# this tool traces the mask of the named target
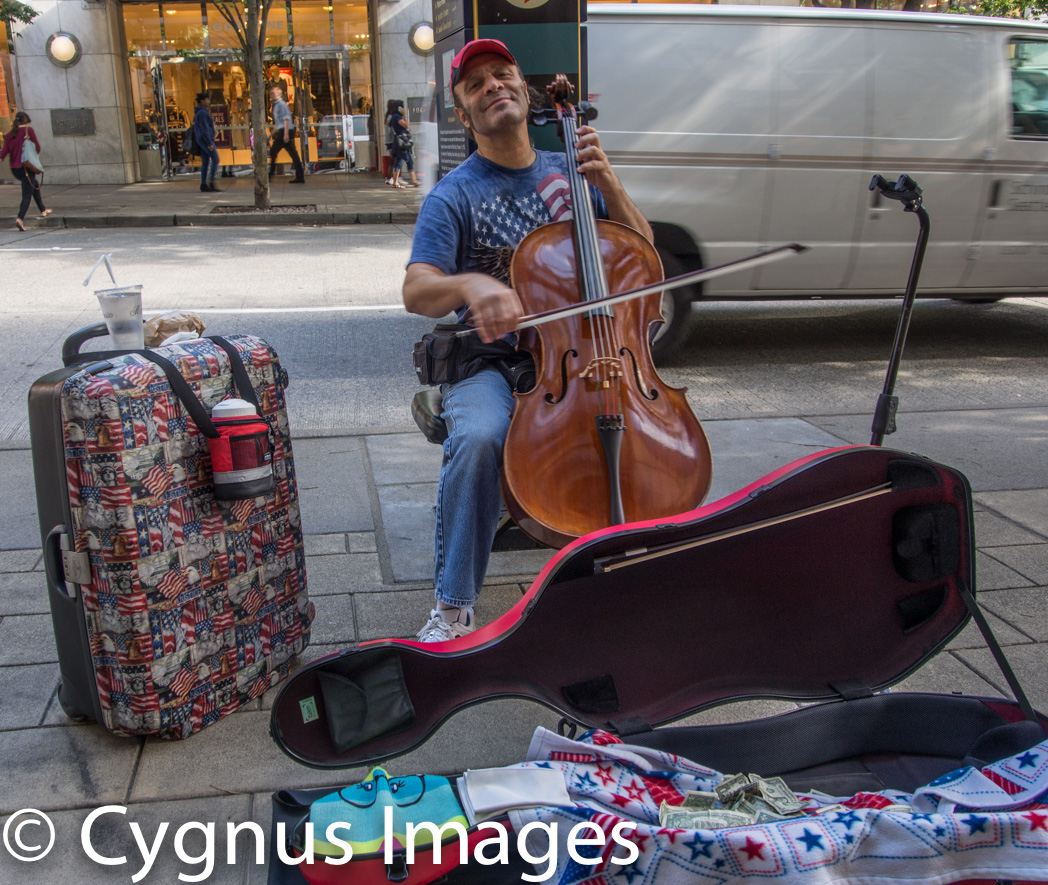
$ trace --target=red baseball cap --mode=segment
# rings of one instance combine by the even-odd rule
[[[450,77],[452,90],[458,84],[464,65],[474,56],[485,53],[493,53],[501,56],[513,64],[518,64],[504,43],[496,39],[476,39],[467,43],[453,59],[450,70]]]

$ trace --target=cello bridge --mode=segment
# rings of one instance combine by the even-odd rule
[[[580,373],[579,377],[584,380],[593,379],[598,381],[604,386],[608,385],[611,379],[619,378],[623,375],[622,360],[617,357],[599,357],[590,361],[586,368]]]

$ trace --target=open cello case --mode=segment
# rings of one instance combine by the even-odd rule
[[[285,753],[310,768],[338,769],[379,763],[418,747],[457,709],[496,698],[523,696],[560,712],[567,730],[596,729],[597,743],[620,739],[629,747],[685,758],[719,772],[780,776],[797,792],[816,790],[839,797],[914,791],[960,769],[982,770],[1022,753],[1021,772],[986,775],[1013,795],[1048,772],[1048,718],[1031,708],[976,602],[973,512],[970,484],[959,471],[925,458],[879,446],[884,434],[894,431],[894,384],[927,237],[927,219],[916,183],[904,175],[893,185],[876,176],[872,184],[919,216],[921,229],[885,386],[877,406],[871,445],[839,447],[803,458],[716,502],[674,517],[607,528],[571,542],[548,563],[519,602],[501,618],[458,640],[429,645],[403,640],[374,641],[319,660],[296,672],[274,701],[271,735]],[[851,823],[846,834],[805,828],[792,843],[780,833],[779,867],[746,868],[761,859],[755,841],[731,842],[733,830],[697,831],[704,853],[665,854],[660,868],[646,851],[633,866],[562,870],[549,882],[608,882],[617,874],[643,883],[744,881],[749,875],[801,881],[806,846],[853,854]],[[904,857],[890,877],[942,883],[981,879],[1048,881],[1048,813],[1029,812],[1028,823],[989,812],[995,839],[1029,843],[1041,858],[1040,870],[988,863],[955,876],[941,862],[942,851],[963,852],[988,829],[974,813],[969,828],[938,834],[946,849],[912,825],[923,851]],[[518,859],[506,866],[458,865],[454,847],[439,864],[358,854],[348,867],[283,865],[271,854],[270,883],[406,882],[518,882],[533,869]],[[1016,699],[886,691],[943,650],[971,619],[976,620]],[[729,724],[663,727],[695,711],[746,698],[778,698],[807,705],[783,715]],[[275,793],[273,814],[297,849],[310,804],[331,790]],[[836,881],[830,863],[810,881]],[[639,587],[654,589],[649,604],[637,605]]]

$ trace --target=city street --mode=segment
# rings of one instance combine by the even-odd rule
[[[403,312],[399,291],[412,231],[408,225],[359,225],[348,227],[308,227],[92,230],[40,230],[30,237],[0,232],[4,268],[0,354],[8,381],[0,389],[0,442],[28,440],[24,401],[31,380],[59,365],[61,342],[72,331],[102,319],[92,289],[110,284],[102,267],[85,290],[83,279],[101,253],[110,252],[119,283],[142,283],[145,315],[176,309],[200,313],[209,334],[251,332],[273,343],[292,379],[287,398],[293,427],[297,435],[411,426],[408,404],[417,388],[410,360],[411,345],[433,322]],[[867,419],[880,392],[899,312],[898,300],[702,303],[694,309],[694,334],[681,357],[662,371],[668,382],[689,387],[689,399],[701,420],[803,416]],[[1048,299],[1017,299],[990,305],[931,300],[917,303],[896,392],[900,398],[899,429],[907,429],[906,412],[969,409],[1023,409],[1048,406]],[[903,290],[907,268],[899,268],[899,287]]]
[[[433,504],[441,453],[414,428],[408,405],[418,386],[411,366],[410,347],[433,321],[404,313],[398,291],[410,245],[411,225],[42,229],[28,235],[0,232],[0,358],[4,366],[0,397],[0,748],[0,757],[18,762],[0,767],[0,815],[31,807],[52,815],[58,835],[53,855],[29,868],[0,853],[0,882],[113,882],[112,872],[85,857],[77,834],[93,809],[118,803],[151,834],[160,823],[255,822],[268,834],[274,790],[338,786],[363,779],[365,770],[310,770],[284,756],[268,734],[275,689],[184,742],[113,737],[95,724],[70,721],[57,701],[58,659],[41,561],[25,396],[36,378],[60,365],[61,343],[71,332],[102,319],[91,289],[108,285],[102,269],[85,290],[82,281],[100,253],[110,252],[118,281],[143,283],[146,315],[172,309],[198,312],[212,333],[252,333],[271,341],[291,377],[287,393],[306,552],[309,597],[317,609],[305,662],[372,639],[413,636],[432,605]],[[1048,299],[1016,298],[994,304],[918,302],[897,386],[899,431],[885,444],[931,457],[964,471],[975,490],[978,598],[1036,708],[1048,709],[1044,662],[1048,639],[1047,585],[1048,490]],[[711,502],[802,456],[840,445],[869,441],[871,413],[882,386],[899,310],[899,301],[706,303],[694,308],[694,334],[679,360],[662,370],[670,384],[684,385],[710,439],[714,465]],[[457,712],[426,744],[385,764],[393,774],[449,774],[521,761],[536,725],[555,729],[559,714],[525,699],[505,698]],[[970,625],[895,690],[1008,697],[1007,686],[975,626]],[[484,625],[514,605],[551,555],[547,549],[494,552],[476,614]],[[796,702],[748,699],[698,712],[684,723],[728,722],[794,710]],[[262,885],[266,868],[241,844],[212,880],[233,885]],[[170,882],[200,866],[166,844],[147,882]],[[110,814],[103,826],[108,850],[136,857],[124,819]],[[688,593],[701,574],[651,593],[671,613],[676,593]],[[227,857],[220,832],[214,856]]]

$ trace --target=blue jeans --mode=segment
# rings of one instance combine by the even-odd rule
[[[508,382],[496,368],[485,368],[470,378],[442,387],[444,419],[448,429],[437,495],[435,541],[435,595],[437,600],[456,607],[473,606],[484,580],[501,506],[500,477],[503,447],[514,405],[513,395]]]
[[[32,199],[36,201],[37,206],[42,213],[45,209],[35,175],[23,167],[11,167],[12,174],[21,182],[21,200],[17,217],[24,220]]]
[[[210,183],[213,184],[218,169],[219,161],[219,156],[216,148],[209,149],[201,147],[201,185],[207,185],[210,177]],[[209,166],[210,162],[210,176],[208,176]]]

